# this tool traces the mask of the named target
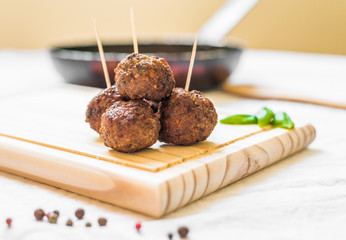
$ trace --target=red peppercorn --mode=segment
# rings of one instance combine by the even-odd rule
[[[37,209],[36,211],[35,209],[34,215],[37,221],[42,221],[43,217],[45,216],[45,212],[41,209]]]
[[[107,219],[106,218],[102,218],[102,217],[98,219],[98,222],[100,226],[105,226],[107,223]]]
[[[8,226],[8,228],[11,228],[12,220],[11,218],[8,218],[7,217],[6,222]]]
[[[135,226],[138,232],[140,232],[141,226],[141,222],[137,222]]]
[[[189,229],[187,227],[183,226],[178,229],[178,233],[180,237],[180,238],[184,239],[182,238],[186,238],[189,232]]]
[[[82,219],[84,217],[85,211],[82,209],[78,209],[75,211],[75,215],[78,219]]]

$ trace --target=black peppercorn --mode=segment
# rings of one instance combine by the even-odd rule
[[[68,219],[66,223],[66,226],[73,226],[73,223],[71,219]]]
[[[83,209],[77,209],[75,213],[75,215],[78,219],[82,219],[83,218],[85,213]]]
[[[168,233],[168,236],[169,240],[172,240],[173,238],[173,234],[172,233]]]
[[[102,217],[98,219],[98,222],[100,226],[105,226],[107,223],[107,219],[106,218],[102,218]]]
[[[51,223],[55,223],[53,224],[57,223],[58,215],[54,213],[49,213],[47,217],[48,217],[48,222]]]
[[[34,215],[37,221],[42,221],[43,217],[45,216],[45,212],[41,209],[37,209],[36,211],[35,209]]]
[[[58,210],[54,210],[53,213],[55,213],[59,218],[60,212]]]
[[[178,230],[178,233],[181,238],[186,238],[189,232],[188,228],[184,226],[182,228],[181,226]]]

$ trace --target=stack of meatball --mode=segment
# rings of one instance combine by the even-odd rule
[[[151,57],[141,54],[131,54],[121,61],[115,69],[115,85],[100,92],[89,104],[86,113],[86,120],[92,129],[99,133],[105,145],[121,152],[135,152],[151,146],[158,140],[162,142],[180,145],[189,145],[201,141],[206,140],[213,130],[217,122],[217,115],[213,103],[198,91],[189,91],[179,88],[175,88],[175,82],[173,74],[167,62],[163,58],[155,57]]]

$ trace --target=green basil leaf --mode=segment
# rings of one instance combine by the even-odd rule
[[[258,121],[258,125],[262,128],[264,127],[272,124],[274,120],[275,114],[269,109],[265,107],[264,107],[258,111],[255,115],[256,116]]]
[[[221,120],[220,119],[220,123],[227,124],[240,124],[238,125],[245,124],[257,124],[257,120],[256,116],[250,115],[233,115],[231,116],[230,116]]]
[[[292,120],[290,118],[287,113],[283,112],[280,112],[275,114],[275,118],[274,121],[273,126],[283,128],[289,129],[293,129],[294,128],[294,124]]]

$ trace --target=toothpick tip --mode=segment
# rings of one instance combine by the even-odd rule
[[[131,27],[132,31],[133,45],[134,49],[134,53],[138,54],[139,51],[138,50],[137,34],[136,32],[134,20],[133,6],[131,6],[130,11]]]
[[[198,32],[195,37],[194,43],[191,55],[190,63],[187,76],[185,87],[185,90],[189,91],[189,86],[190,84],[192,72],[195,58],[197,45],[198,39]]]
[[[104,72],[105,79],[107,87],[108,88],[112,87],[111,86],[111,84],[108,71],[106,62],[103,49],[102,44],[100,37],[98,33],[98,31],[95,19],[94,20],[94,28],[97,42],[100,56],[103,70]]]

